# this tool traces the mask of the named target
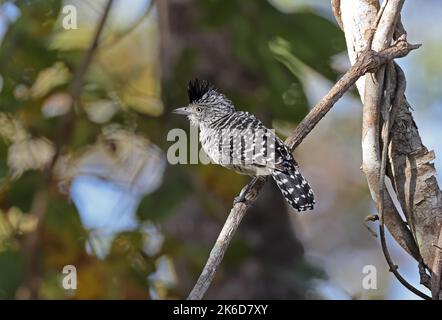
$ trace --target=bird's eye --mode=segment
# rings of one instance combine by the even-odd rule
[[[202,112],[202,108],[201,107],[197,107],[196,110],[198,113]]]

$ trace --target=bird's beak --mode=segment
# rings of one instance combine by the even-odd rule
[[[178,114],[181,115],[189,115],[191,112],[189,107],[181,107],[183,108],[178,108],[173,110],[172,113]]]

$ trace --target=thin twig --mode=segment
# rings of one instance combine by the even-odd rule
[[[292,152],[304,139],[323,117],[352,85],[362,76],[368,73],[376,70],[385,63],[394,59],[406,56],[412,50],[419,48],[420,44],[413,45],[403,40],[397,42],[392,46],[380,52],[369,50],[365,51],[360,55],[355,63],[331,89],[298,125],[291,135],[286,141],[287,146],[289,146]]]
[[[291,135],[285,142],[292,152],[304,139],[352,85],[354,85],[359,78],[368,72],[372,72],[388,61],[407,55],[410,51],[419,47],[419,45],[411,45],[404,41],[397,42],[391,47],[379,52],[375,52],[371,50],[366,51],[358,57],[357,61],[330,90],[298,125]],[[201,274],[187,299],[192,300],[201,300],[210,285],[220,264],[233,236],[246,212],[248,206],[255,201],[266,180],[265,178],[255,178],[242,190],[248,190],[244,194],[248,204],[240,202],[236,203],[232,208],[226,221],[213,247]]]
[[[377,238],[377,235],[375,231],[369,226],[368,222],[372,222],[380,220],[379,219],[379,215],[375,214],[368,214],[364,219],[364,225],[372,236],[375,238]]]
[[[385,72],[385,82],[384,80],[385,87],[383,103],[382,108],[380,113],[383,117],[384,122],[381,130],[382,138],[383,145],[381,151],[381,162],[379,184],[379,192],[380,196],[379,203],[379,207],[380,223],[383,227],[384,223],[384,212],[385,190],[385,184],[386,166],[387,156],[389,141],[390,122],[391,88],[391,77],[389,76],[392,62],[388,62],[387,65],[387,72]]]
[[[380,223],[379,228],[381,242],[381,246],[385,257],[390,269],[389,271],[393,273],[400,283],[410,291],[417,295],[418,296],[426,300],[431,300],[431,298],[417,289],[405,280],[402,276],[398,271],[398,266],[394,264],[388,250],[386,242],[385,235],[384,225]]]
[[[161,78],[163,82],[169,79],[172,75],[172,62],[173,58],[176,54],[175,46],[173,45],[170,22],[170,18],[169,7],[170,5],[169,0],[161,0],[156,3],[157,14],[158,24],[160,35],[160,51],[161,57],[160,61],[161,65]]]

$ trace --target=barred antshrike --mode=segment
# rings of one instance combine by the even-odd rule
[[[312,209],[315,202],[313,192],[309,185],[297,168],[297,164],[287,147],[272,131],[268,129],[253,115],[247,112],[236,111],[234,105],[226,96],[219,92],[206,81],[196,79],[188,83],[189,106],[174,110],[175,113],[187,115],[192,124],[200,128],[200,141],[205,152],[215,163],[234,170],[239,173],[254,176],[262,176],[271,175],[289,204],[298,211]]]

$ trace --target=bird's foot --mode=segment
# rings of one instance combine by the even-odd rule
[[[243,203],[247,206],[251,205],[250,204],[250,201],[246,199],[245,194],[241,193],[240,195],[234,198],[233,203],[234,206],[239,203]]]
[[[248,184],[241,190],[240,195],[234,198],[233,203],[234,206],[239,203],[243,203],[248,207],[250,207],[251,203],[251,201],[246,198],[246,194],[248,193],[249,189],[249,184]]]

